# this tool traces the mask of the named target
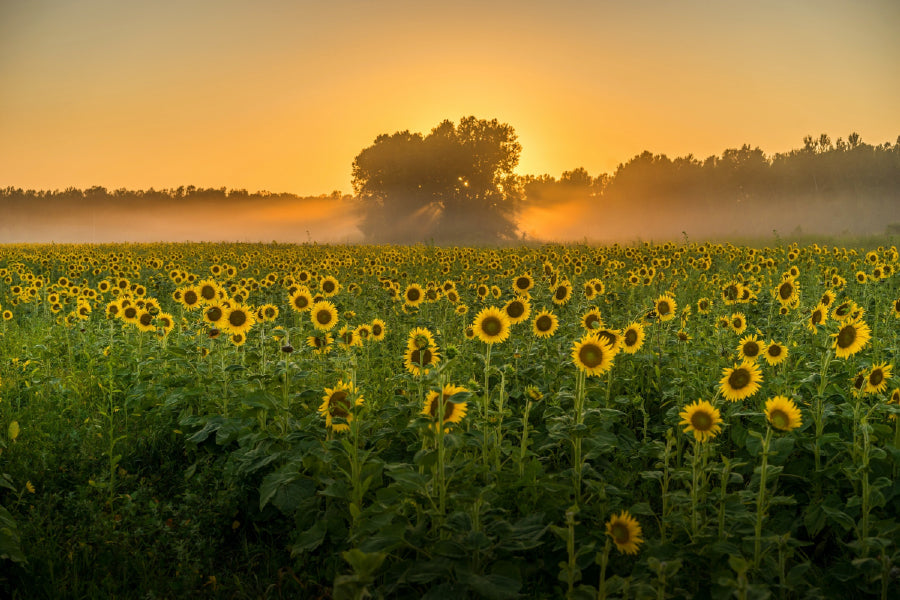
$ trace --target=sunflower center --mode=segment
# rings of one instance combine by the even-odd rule
[[[296,298],[294,302],[295,306],[300,309],[306,308],[310,300],[305,296],[300,295]]]
[[[626,523],[617,522],[611,525],[610,530],[610,534],[612,535],[614,542],[620,545],[627,545],[631,539],[631,532]]]
[[[728,379],[728,383],[731,388],[737,390],[744,388],[749,384],[751,379],[749,371],[744,368],[738,368],[732,372]]]
[[[770,413],[769,417],[774,427],[783,430],[788,428],[790,424],[790,418],[788,414],[782,410],[778,409],[773,409]]]
[[[330,281],[325,281],[322,286],[323,291],[326,293],[330,293],[334,291],[335,287],[334,283]]]
[[[130,319],[135,317],[137,313],[137,309],[133,307],[129,307],[125,309],[124,314],[126,318]]]
[[[669,303],[665,301],[660,301],[657,306],[657,311],[660,316],[667,315],[671,313],[671,307]]]
[[[791,283],[785,282],[779,288],[779,297],[783,300],[787,300],[792,296],[793,292],[793,287]]]
[[[525,308],[523,303],[519,301],[512,301],[507,307],[506,311],[509,316],[514,319],[520,317],[524,312]]]
[[[552,319],[546,315],[542,315],[536,320],[535,324],[537,329],[542,332],[545,332],[550,330],[552,326]]]
[[[332,416],[342,418],[346,418],[349,414],[350,403],[347,399],[347,392],[342,390],[333,393],[329,399],[329,410]]]
[[[822,322],[823,316],[822,311],[820,310],[816,310],[812,315],[812,316],[811,320],[813,324],[818,324]]]
[[[243,325],[247,320],[247,316],[244,312],[239,310],[235,310],[230,313],[228,318],[230,325],[235,327],[239,327]]]
[[[883,382],[884,378],[884,372],[880,369],[875,369],[869,376],[869,383],[873,386],[877,386]]]
[[[186,304],[191,305],[197,303],[198,299],[197,293],[192,290],[186,291],[183,297]]]
[[[148,313],[143,313],[139,319],[139,322],[144,326],[149,326],[152,321],[152,317],[153,316]]]
[[[372,327],[372,331],[373,335],[377,336],[381,335],[382,331],[382,327],[378,324],[374,324]]]
[[[746,343],[743,347],[743,352],[745,356],[750,357],[754,357],[758,355],[760,350],[758,343],[754,341],[751,341]]]
[[[426,348],[427,349],[416,349],[412,351],[410,356],[412,364],[417,365],[426,366],[431,364],[432,360],[432,354],[430,350]]]
[[[712,415],[707,412],[700,410],[693,412],[690,418],[691,426],[696,430],[702,432],[711,431],[713,424],[713,420]]]
[[[519,277],[516,281],[516,287],[521,290],[527,290],[530,282],[528,278],[524,277]]]
[[[772,344],[768,349],[768,354],[773,357],[777,357],[781,355],[782,350],[780,346],[776,344]]]
[[[594,314],[589,314],[584,320],[584,324],[586,329],[590,330],[594,329],[600,325],[601,319]]]
[[[579,351],[579,359],[587,368],[595,368],[603,362],[603,353],[601,348],[594,344],[584,344]]]
[[[215,295],[215,289],[211,286],[206,285],[201,288],[201,296],[207,300],[211,300]]]
[[[407,299],[412,302],[419,300],[420,296],[419,290],[415,289],[410,289],[407,293]]]
[[[558,300],[564,300],[567,296],[567,292],[568,294],[567,288],[563,286],[559,286],[554,293],[554,297]]]
[[[330,311],[326,309],[322,309],[317,312],[316,317],[317,322],[322,325],[326,325],[330,323],[332,319],[332,316]]]
[[[219,320],[222,316],[222,311],[220,307],[214,306],[207,311],[207,315],[210,320],[214,322]]]
[[[481,325],[481,329],[489,336],[493,337],[499,335],[502,330],[502,322],[496,317],[491,316],[484,319]]]
[[[636,344],[638,339],[638,335],[636,331],[632,329],[625,332],[624,338],[625,344],[630,347]]]
[[[894,308],[896,312],[900,312],[900,299],[898,299],[894,304]]]
[[[856,328],[852,325],[847,325],[840,330],[837,337],[837,346],[843,349],[852,346],[856,339],[857,335]]]

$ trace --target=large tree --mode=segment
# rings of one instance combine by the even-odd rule
[[[443,121],[426,136],[408,131],[379,135],[372,145],[362,150],[353,162],[353,184],[362,212],[359,228],[369,240],[376,242],[411,242],[429,240],[440,242],[493,242],[513,239],[516,235],[516,208],[521,195],[514,169],[518,162],[521,148],[513,128],[494,119],[489,121],[469,116],[461,119],[458,125],[448,120]]]

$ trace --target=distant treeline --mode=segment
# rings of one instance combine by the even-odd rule
[[[674,159],[646,151],[619,165],[613,174],[590,175],[583,167],[567,171],[557,178],[548,175],[519,177],[517,194],[520,213],[535,208],[570,212],[572,219],[591,225],[578,230],[577,236],[600,240],[642,237],[678,237],[683,230],[694,235],[770,234],[774,228],[782,232],[801,230],[805,233],[900,234],[900,136],[895,144],[869,145],[855,133],[834,142],[825,134],[805,137],[803,147],[769,157],[758,147],[747,145],[700,160],[691,155]],[[186,186],[170,189],[127,190],[95,186],[87,189],[37,190],[10,187],[0,188],[0,241],[24,239],[20,232],[38,224],[54,223],[86,229],[88,214],[144,215],[152,212],[155,219],[167,214],[178,220],[179,210],[190,207],[193,218],[201,225],[204,214],[221,220],[222,216],[258,205],[301,206],[315,200],[318,211],[327,202],[345,219],[355,217],[354,199],[338,192],[305,198],[294,194]]]
[[[623,223],[629,219],[638,227],[642,223],[665,225],[673,232],[679,227],[696,230],[689,226],[702,219],[721,227],[721,219],[729,219],[733,227],[724,233],[738,233],[748,227],[755,234],[800,229],[809,232],[836,233],[883,233],[889,224],[891,233],[900,235],[900,136],[895,144],[871,145],[863,142],[858,134],[853,133],[845,140],[839,137],[835,143],[826,135],[804,137],[802,148],[768,157],[760,148],[747,145],[700,160],[691,155],[674,159],[646,151],[619,165],[614,173],[591,176],[583,167],[564,172],[559,179],[547,176],[523,178],[524,196],[528,204],[550,206],[577,198],[588,199],[599,222],[617,220]]]

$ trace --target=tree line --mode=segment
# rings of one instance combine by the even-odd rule
[[[702,234],[714,224],[733,227],[723,233],[802,229],[812,233],[824,229],[857,233],[884,233],[886,225],[900,231],[900,136],[895,143],[868,144],[856,132],[833,142],[827,134],[804,137],[802,147],[769,156],[749,143],[703,159],[690,155],[674,158],[645,151],[618,166],[614,173],[592,175],[580,166],[560,175],[516,175],[521,148],[513,127],[497,121],[463,117],[458,124],[446,119],[426,135],[406,131],[380,135],[357,155],[352,166],[353,197],[336,192],[315,198],[332,200],[353,211],[366,242],[416,242],[430,240],[440,243],[514,242],[528,235],[520,227],[522,212],[537,208],[552,209],[575,206],[597,226],[588,231],[596,239],[611,238],[613,233],[639,235],[670,235],[685,228]],[[92,210],[154,207],[173,210],[186,205],[224,209],[230,204],[304,200],[295,194],[184,186],[172,189],[112,190],[96,186],[86,189],[44,190],[0,189],[0,215],[8,224],[38,218],[40,214],[75,215],[89,206]]]

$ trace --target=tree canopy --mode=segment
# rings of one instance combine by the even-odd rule
[[[515,238],[517,230],[516,212],[520,194],[518,179],[513,172],[518,162],[521,148],[514,130],[510,125],[472,116],[462,118],[457,125],[446,119],[425,136],[407,131],[379,135],[372,145],[361,151],[353,163],[353,189],[360,203],[361,216],[359,228],[370,242],[414,242],[423,240],[473,242],[503,241]]]

